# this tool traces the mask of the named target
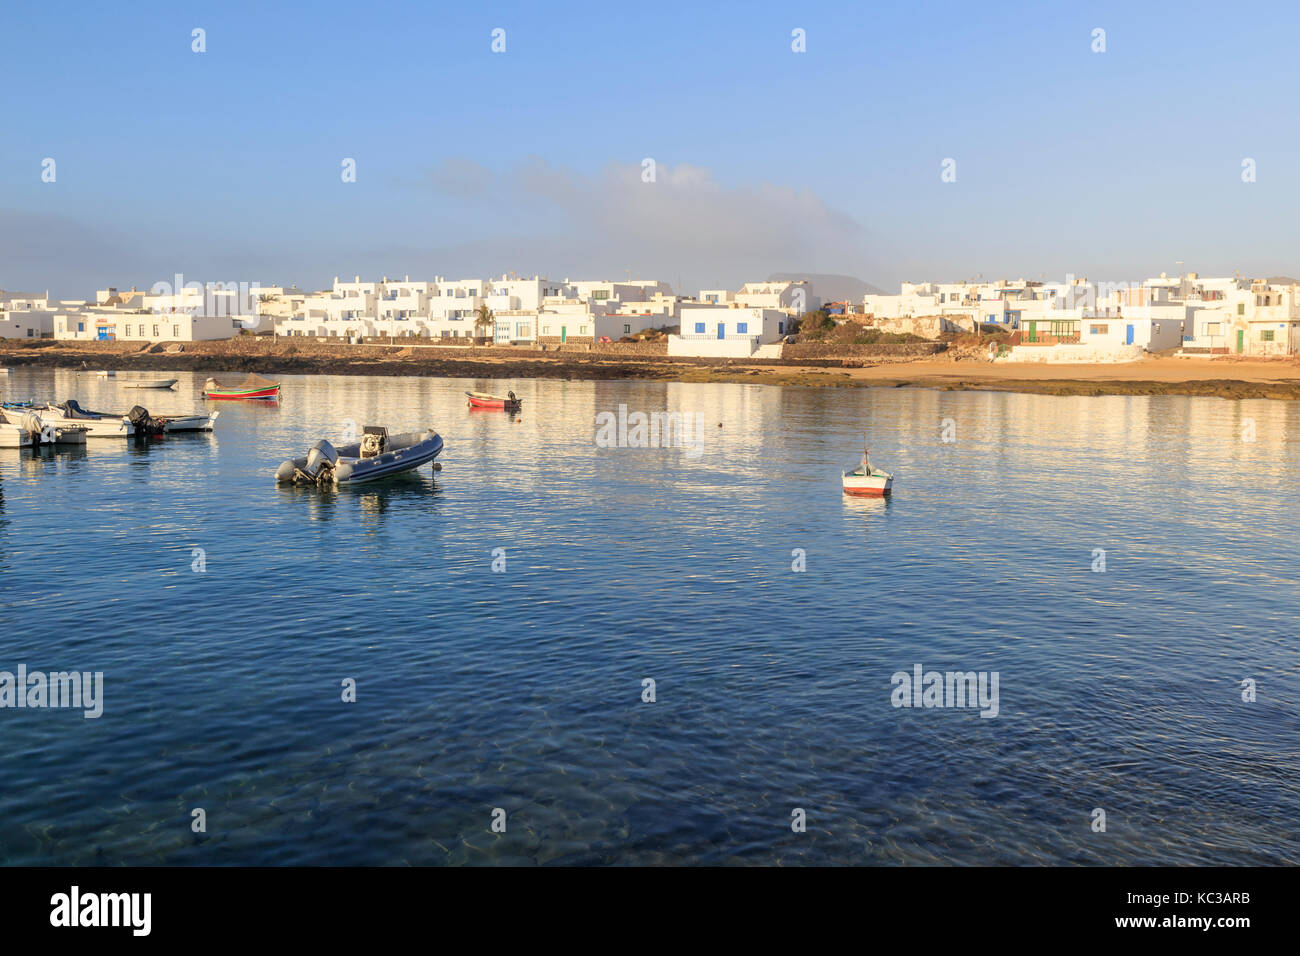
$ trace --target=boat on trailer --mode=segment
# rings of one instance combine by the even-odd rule
[[[506,397],[478,392],[466,392],[469,407],[476,408],[517,411],[521,408],[522,402],[511,390]]]
[[[390,435],[385,427],[365,426],[361,442],[337,447],[323,439],[316,442],[305,457],[283,461],[276,472],[276,482],[324,486],[364,483],[412,471],[431,461],[435,472],[441,470],[440,464],[432,460],[443,450],[443,439],[434,429]]]
[[[280,383],[255,374],[250,374],[240,381],[222,381],[214,377],[209,377],[205,384],[203,394],[207,399],[228,400],[253,399],[272,400],[279,399]]]
[[[871,465],[869,458],[869,450],[864,443],[864,451],[861,463],[857,468],[843,473],[842,484],[844,493],[856,496],[885,497],[891,495],[892,489],[893,475]]]

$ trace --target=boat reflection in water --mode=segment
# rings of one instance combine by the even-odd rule
[[[384,518],[390,511],[412,515],[424,509],[423,505],[433,503],[441,489],[433,477],[409,471],[375,483],[359,485],[329,485],[318,486],[288,483],[277,483],[276,487],[282,497],[299,507],[305,508],[307,518],[312,521],[327,521],[339,516],[340,507],[345,518],[357,513],[367,518]]]

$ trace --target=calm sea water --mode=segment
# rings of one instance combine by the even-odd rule
[[[98,440],[79,452],[0,451],[0,669],[103,671],[104,715],[93,721],[72,710],[0,710],[0,861],[10,864],[977,863],[1018,864],[1294,863],[1300,860],[1300,577],[1299,404],[1168,397],[1057,397],[899,389],[848,390],[653,383],[286,377],[280,406],[222,403],[217,432],[137,446]],[[273,469],[320,437],[340,437],[348,421],[441,431],[444,471],[330,492],[277,488]],[[177,394],[136,392],[72,371],[16,370],[0,383],[6,397],[68,398],[124,409],[139,399],[157,414],[202,408],[201,376],[183,374]],[[891,706],[891,674],[928,669],[999,672],[1000,714]],[[624,404],[631,410],[700,412],[705,423],[702,451],[596,447],[594,416]],[[863,430],[898,484],[889,503],[844,498],[837,475],[858,458]],[[525,401],[520,419],[465,409],[465,389],[514,389]],[[807,811],[807,833],[791,831],[793,809]],[[506,833],[491,832],[493,808],[506,810]],[[205,809],[207,833],[191,831],[193,809]],[[1093,809],[1106,811],[1106,833],[1092,832]],[[642,702],[643,678],[655,680],[656,702]],[[1257,701],[1242,702],[1245,678],[1257,681]],[[356,703],[341,700],[346,678],[356,680]]]

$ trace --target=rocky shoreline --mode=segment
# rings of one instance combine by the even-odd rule
[[[862,354],[838,358],[801,358],[797,360],[685,359],[641,352],[627,356],[605,352],[542,352],[490,347],[464,348],[308,344],[303,347],[281,340],[237,339],[229,341],[146,347],[115,343],[53,342],[0,342],[0,365],[16,368],[79,368],[150,372],[254,372],[264,375],[339,374],[507,379],[550,378],[573,380],[643,379],[688,382],[730,382],[808,387],[915,387],[945,390],[992,390],[1054,395],[1177,395],[1300,400],[1300,370],[1295,363],[1277,363],[1242,374],[1245,364],[1213,365],[1212,374],[1179,375],[1194,368],[1191,363],[1162,365],[1159,376],[1143,376],[1144,367],[1102,366],[1027,370],[954,354],[919,356],[884,352],[875,358]]]

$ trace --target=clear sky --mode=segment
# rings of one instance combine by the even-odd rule
[[[1298,274],[1300,14],[1294,4],[1100,3],[455,3],[319,2],[293,7],[258,2],[75,4],[7,0],[0,8],[0,288],[82,297],[105,285],[145,287],[181,271],[188,280],[327,285],[335,275],[479,276],[507,271],[575,278],[658,277],[692,291],[792,271],[850,274],[891,289],[899,280],[1010,276],[1128,280],[1166,272]],[[192,52],[194,28],[205,30],[206,53]],[[342,162],[355,159],[356,182],[342,182]],[[1242,182],[1243,159],[1254,159],[1256,182]],[[942,162],[955,159],[956,181],[942,182]],[[492,52],[493,29],[505,30],[505,52]],[[804,30],[807,52],[793,52],[793,30]],[[41,181],[44,159],[54,159],[54,182]],[[1095,29],[1105,29],[1105,52],[1093,52]],[[654,182],[643,182],[643,160],[655,160]]]

